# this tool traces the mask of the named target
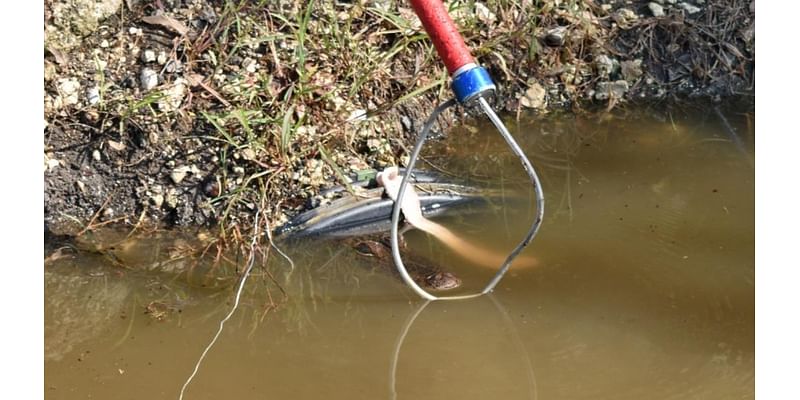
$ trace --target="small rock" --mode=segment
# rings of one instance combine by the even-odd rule
[[[558,47],[562,46],[565,42],[565,36],[567,27],[562,26],[551,29],[547,32],[544,38],[545,44],[552,47]]]
[[[233,166],[233,173],[237,175],[243,176],[245,174],[245,170],[243,167],[239,166],[235,166],[234,168]]]
[[[57,75],[57,69],[55,64],[49,61],[45,60],[44,65],[44,77],[45,81],[50,81],[54,79]]]
[[[98,103],[100,99],[99,87],[95,86],[94,87],[88,88],[86,92],[87,100],[90,105],[94,105]]]
[[[61,100],[64,106],[74,105],[78,103],[79,99],[78,92],[80,88],[80,83],[74,78],[62,78],[58,80],[58,89]]]
[[[155,57],[155,61],[160,65],[162,65],[166,64],[167,60],[168,60],[166,52],[162,50],[163,51],[159,51],[158,55]]]
[[[110,148],[116,151],[122,151],[126,149],[126,147],[125,143],[121,142],[117,142],[112,140],[108,140],[108,144]]]
[[[146,63],[151,63],[155,61],[156,61],[156,55],[154,50],[150,49],[145,49],[141,54],[141,60]]]
[[[251,148],[247,148],[241,151],[241,157],[246,160],[251,161],[255,159],[256,157],[256,152]]]
[[[164,201],[164,196],[160,194],[155,194],[150,197],[150,201],[155,207],[160,208]]]
[[[45,171],[51,171],[60,166],[60,161],[56,159],[52,158],[46,153],[44,155],[45,167]]]
[[[475,6],[475,13],[478,19],[484,23],[489,24],[496,21],[496,15],[492,12],[490,10],[485,4],[476,1]]]
[[[158,101],[158,106],[160,110],[167,112],[172,112],[177,110],[180,106],[186,94],[186,90],[188,86],[188,82],[182,78],[178,78],[169,89],[165,91],[165,97]]]
[[[599,75],[602,77],[607,77],[613,73],[616,68],[615,61],[608,56],[603,54],[596,57],[595,60],[595,66]]]
[[[141,36],[143,33],[142,29],[135,27],[130,27],[128,31],[130,35],[139,36]]]
[[[102,48],[108,48],[110,45],[108,41],[109,40],[103,39],[99,45]]]
[[[148,91],[152,89],[157,86],[158,82],[158,74],[153,70],[149,68],[142,68],[140,75],[140,82],[141,86],[144,91]]]
[[[179,72],[183,71],[183,67],[182,63],[178,60],[168,60],[164,68],[164,71],[168,73],[172,73]]]
[[[689,3],[683,2],[679,4],[679,8],[680,7],[685,10],[688,14],[694,14],[701,11],[701,9]]]
[[[258,64],[254,59],[247,57],[242,61],[241,66],[249,73],[254,73],[256,72],[258,68]]]
[[[623,98],[624,94],[628,92],[629,88],[628,82],[624,80],[620,80],[612,82],[602,82],[597,84],[597,90],[595,94],[595,98],[599,100],[605,100],[611,98],[619,99]]]
[[[413,127],[412,121],[411,120],[407,115],[403,115],[400,120],[403,127],[407,132],[411,132]]]
[[[528,84],[529,88],[526,90],[524,95],[520,98],[520,102],[522,106],[529,108],[539,109],[543,109],[546,104],[546,91],[538,82],[534,81]]]
[[[187,166],[181,166],[176,168],[171,172],[170,177],[175,184],[179,184],[186,176],[188,172],[190,172],[191,168]]]
[[[638,19],[638,15],[633,11],[627,8],[621,8],[615,12],[612,16],[614,20],[620,27],[625,28],[629,27],[630,24]]]
[[[354,122],[363,121],[367,119],[367,114],[366,110],[361,109],[357,109],[353,111],[352,111],[349,116],[347,120],[349,122]]]
[[[165,200],[167,207],[171,208],[172,209],[176,209],[178,205],[178,195],[176,191],[172,189],[171,189],[167,191],[167,194]]]
[[[642,76],[643,72],[641,67],[642,63],[641,59],[630,61],[624,61],[620,63],[621,73],[624,79],[629,82],[634,82]]]
[[[83,193],[85,193],[85,185],[82,181],[78,180],[77,182],[76,180],[76,184],[79,190]]]
[[[92,156],[95,161],[101,161],[101,154],[99,150],[95,149],[92,153]]]
[[[654,17],[661,17],[665,15],[663,7],[657,3],[653,2],[648,3],[648,7],[651,13]]]
[[[581,82],[577,75],[577,66],[570,64],[565,64],[563,69],[560,75],[559,75],[562,82],[568,84],[577,84]]]

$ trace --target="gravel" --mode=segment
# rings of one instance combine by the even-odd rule
[[[648,3],[648,7],[651,13],[654,17],[661,17],[665,15],[664,9],[662,8],[664,7],[659,4],[654,2]]]
[[[147,68],[142,68],[140,75],[140,83],[141,87],[144,91],[148,91],[154,88],[158,85],[158,74],[153,69]]]

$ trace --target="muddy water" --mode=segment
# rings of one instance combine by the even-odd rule
[[[754,398],[754,204],[753,133],[746,114],[737,110],[721,110],[728,127],[712,109],[586,120],[575,116],[507,122],[541,173],[548,205],[544,227],[525,254],[539,258],[539,268],[511,271],[492,296],[469,301],[423,303],[397,281],[339,243],[309,242],[284,247],[295,262],[294,269],[273,250],[264,269],[260,264],[246,285],[241,304],[186,391],[186,399],[246,398],[349,399],[355,398],[652,399]],[[135,256],[71,252],[45,265],[45,393],[52,399],[114,398],[118,399],[175,398],[233,301],[233,281],[205,268],[207,279],[192,279],[152,262],[153,245],[146,245]],[[473,184],[501,189],[508,197],[478,214],[439,221],[485,247],[504,252],[512,248],[533,212],[520,168],[488,125],[459,128],[447,142],[430,146],[425,159],[441,170],[470,176]],[[409,232],[407,240],[418,252],[462,276],[465,292],[479,288],[491,274],[451,254],[421,233]]]

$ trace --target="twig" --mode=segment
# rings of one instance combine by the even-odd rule
[[[89,222],[76,236],[80,236],[89,230],[93,228],[94,223],[100,214],[106,207],[114,195],[113,191],[106,199],[99,209],[93,215]]]

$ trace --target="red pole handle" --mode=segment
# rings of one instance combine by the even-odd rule
[[[474,59],[444,6],[442,0],[410,0],[412,7],[417,15],[420,19],[425,29],[448,70],[451,75],[466,64],[475,63]]]

